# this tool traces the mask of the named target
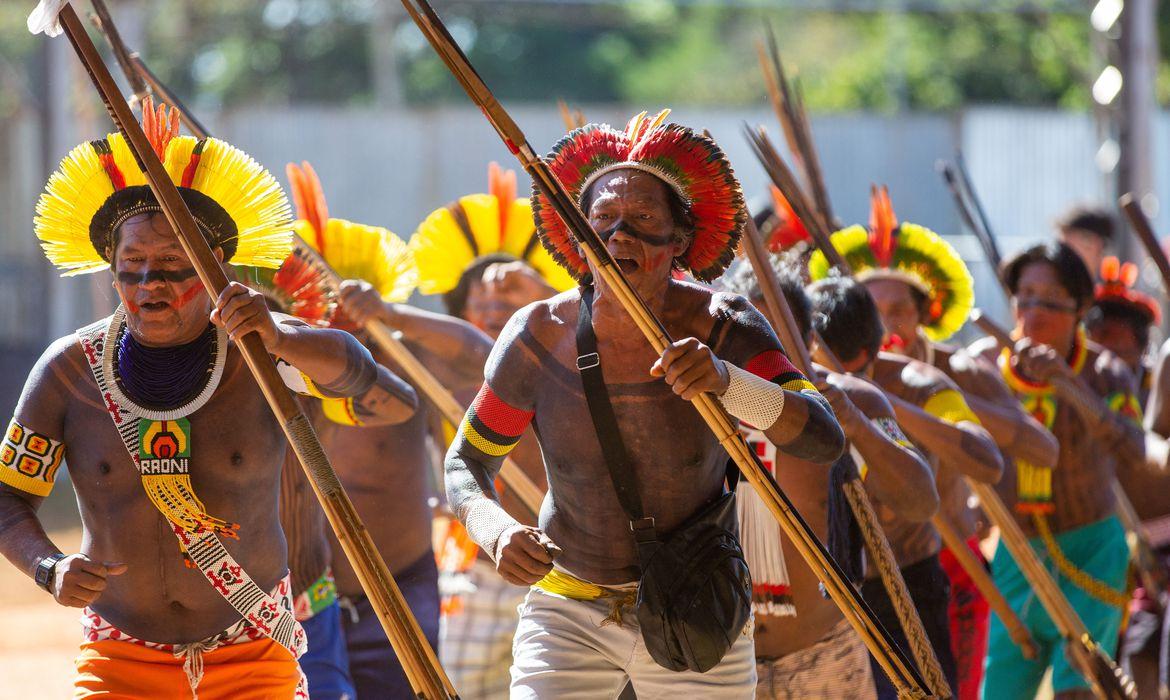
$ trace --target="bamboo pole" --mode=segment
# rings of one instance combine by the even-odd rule
[[[407,12],[472,100],[477,104],[512,153],[531,176],[582,247],[583,252],[619,302],[629,314],[656,352],[661,353],[670,343],[670,336],[621,273],[612,256],[546,163],[535,153],[522,132],[483,82],[426,0],[402,0]],[[929,692],[921,678],[888,637],[855,589],[845,580],[839,567],[740,435],[735,423],[710,394],[702,394],[692,400],[695,407],[774,516],[802,556],[825,585],[828,592],[904,697],[923,697]]]
[[[953,696],[896,560],[894,553],[885,535],[852,459],[847,451],[840,459],[848,459],[848,477],[843,486],[845,495],[881,581],[898,618],[916,662],[937,697]],[[808,350],[800,334],[790,307],[780,288],[760,235],[750,216],[743,238],[744,248],[783,346],[796,361],[799,369],[809,378],[816,374]],[[834,367],[834,371],[844,373],[844,368]]]
[[[328,461],[312,427],[279,375],[258,334],[247,334],[236,343],[307,474],[342,547],[351,561],[416,693],[425,698],[452,698],[455,694],[384,563]],[[196,223],[156,155],[71,5],[61,7],[58,20],[114,121],[142,169],[153,192],[212,300],[229,284],[225,273],[197,228]],[[419,639],[425,649],[416,648]]]
[[[416,386],[447,422],[457,427],[462,419],[466,410],[451,393],[411,352],[392,330],[380,321],[372,320],[365,325],[365,329],[378,347],[400,366],[412,384]],[[99,10],[99,26],[106,35],[116,53],[128,56],[127,63],[121,63],[124,70],[131,70],[136,78],[127,77],[131,83],[146,81],[150,87],[150,91],[162,100],[178,109],[181,118],[195,137],[206,138],[211,135],[166,86],[157,80],[137,54],[128,50],[121,40],[109,15]],[[520,500],[534,520],[538,519],[544,495],[542,490],[528,477],[512,458],[508,457],[504,462],[500,475],[505,484]],[[336,285],[341,283],[341,278],[319,253],[297,236],[297,243],[307,255],[315,259]],[[91,0],[96,8],[104,7],[103,0]]]

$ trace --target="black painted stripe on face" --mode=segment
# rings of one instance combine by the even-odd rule
[[[636,239],[656,247],[663,247],[671,244],[674,240],[674,236],[670,234],[659,236],[640,232],[624,223],[624,221],[620,220],[611,227],[603,231],[598,234],[603,242],[607,242],[619,229],[624,231],[628,235]]]
[[[180,283],[191,279],[196,276],[196,270],[192,267],[175,270],[151,270],[143,274],[123,271],[117,273],[117,278],[120,283],[127,285],[144,285],[154,282]]]

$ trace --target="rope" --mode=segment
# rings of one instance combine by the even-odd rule
[[[1034,513],[1033,522],[1049,555],[1062,575],[1069,579],[1079,588],[1097,600],[1109,606],[1125,609],[1129,602],[1129,597],[1125,592],[1117,590],[1079,568],[1066,557],[1052,534],[1046,517]]]
[[[880,526],[859,480],[854,479],[846,484],[845,492],[866,545],[877,568],[881,579],[908,640],[915,660],[933,694],[940,698],[952,698],[952,693],[899,570],[891,547],[881,530]]]

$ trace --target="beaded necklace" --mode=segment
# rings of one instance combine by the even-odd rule
[[[198,396],[208,381],[215,365],[216,351],[219,345],[214,326],[209,323],[205,331],[195,339],[185,344],[168,347],[152,347],[141,344],[124,325],[120,330],[116,348],[116,381],[134,403],[153,409],[165,410],[185,404]]]

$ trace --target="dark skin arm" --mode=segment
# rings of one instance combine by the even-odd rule
[[[1167,400],[1170,396],[1170,343],[1165,343],[1159,353],[1153,375],[1152,386],[1144,415],[1144,426],[1146,430],[1146,465],[1148,470],[1165,473],[1170,470],[1170,444],[1167,440],[1170,435],[1170,404]]]
[[[830,465],[844,450],[844,436],[831,409],[822,397],[809,393],[784,390],[784,408],[774,424],[763,431],[766,437],[780,450],[791,456],[808,461]],[[663,378],[682,399],[691,400],[706,391],[718,397],[727,391],[729,380],[727,369],[706,345],[694,338],[686,338],[669,345],[650,369],[650,375]]]
[[[493,346],[491,338],[467,322],[447,315],[433,313],[403,304],[384,302],[378,293],[369,283],[362,280],[347,280],[341,284],[340,302],[346,314],[362,327],[370,320],[377,320],[402,333],[405,341],[418,353],[432,372],[453,392],[463,388],[477,388],[483,379],[482,369]]]
[[[961,358],[957,355],[952,360],[952,367],[956,363],[965,363],[964,367],[973,377],[973,386],[961,385],[967,403],[999,447],[1012,456],[1041,467],[1054,468],[1059,457],[1059,444],[1055,437],[1034,418],[1026,413],[1019,402],[1011,395],[994,368],[981,359],[964,354]]]
[[[1002,475],[1003,467],[1001,455],[994,441],[985,429],[969,421],[950,422],[939,420],[917,406],[897,397],[889,396],[899,423],[913,440],[938,457],[941,463],[983,483],[996,484]]]
[[[829,401],[848,439],[862,456],[868,468],[866,488],[904,519],[914,522],[927,522],[939,509],[939,499],[931,467],[917,450],[897,443],[874,423],[879,419],[895,420],[894,409],[881,391],[867,382],[852,376],[826,372],[819,368],[816,383],[819,391]]]
[[[45,557],[62,553],[47,535],[36,514],[44,499],[0,483],[0,554],[31,578],[39,561]],[[70,392],[51,368],[74,342],[71,336],[56,342],[44,353],[29,375],[16,410],[16,419],[27,428],[57,441],[63,436],[66,405]],[[108,576],[123,574],[126,570],[125,563],[94,561],[79,552],[57,562],[50,590],[59,604],[69,607],[84,607],[96,601],[104,590]]]
[[[1051,347],[1035,343],[1026,337],[1017,342],[1013,360],[1023,375],[1047,382],[1053,382],[1058,396],[1066,402],[1076,412],[1093,436],[1111,447],[1117,456],[1120,465],[1142,467],[1146,466],[1146,434],[1140,426],[1112,411],[1091,387],[1079,375],[1074,375],[1062,357]],[[1121,387],[1131,395],[1136,395],[1132,374],[1121,380],[1126,386]]]
[[[211,315],[212,322],[223,327],[235,342],[251,331],[259,334],[269,353],[280,357],[309,377],[324,396],[336,398],[352,397],[359,416],[370,424],[395,424],[408,420],[417,408],[417,398],[412,388],[375,362],[368,350],[351,334],[336,330],[311,327],[293,318],[272,314],[262,294],[233,281],[221,294]]]

